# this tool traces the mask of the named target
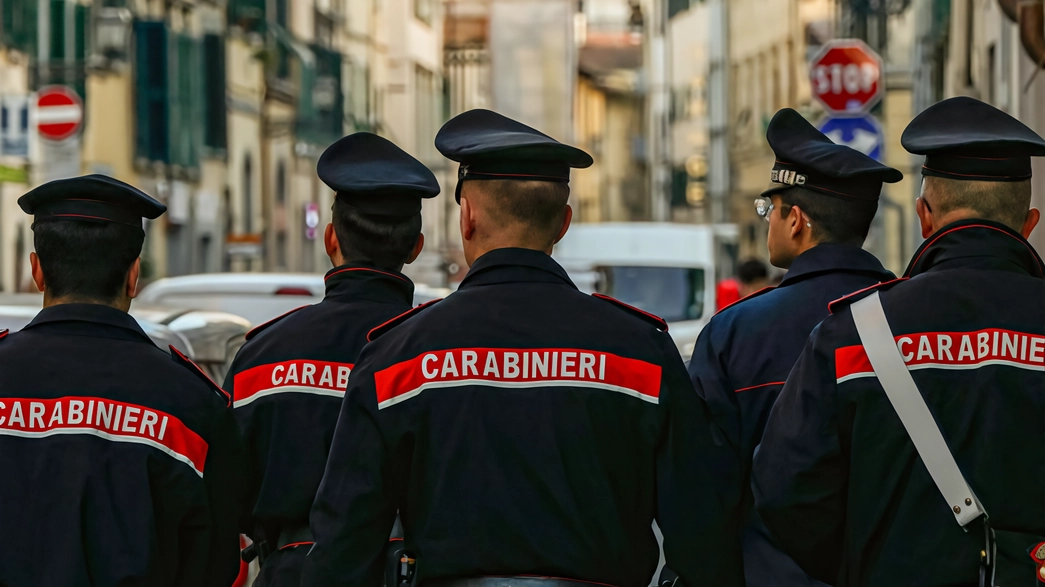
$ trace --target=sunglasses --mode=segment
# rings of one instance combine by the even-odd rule
[[[763,198],[761,197],[754,200],[756,213],[767,222],[769,222],[772,211],[775,207],[770,198]]]

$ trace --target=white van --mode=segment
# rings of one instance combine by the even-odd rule
[[[242,316],[256,326],[299,307],[320,302],[324,298],[325,286],[323,275],[299,273],[206,273],[159,279],[142,289],[137,298],[138,303],[180,308],[226,312]],[[416,284],[414,298],[415,305],[446,296],[450,290]]]
[[[669,323],[669,332],[684,359],[689,361],[697,335],[715,312],[715,294],[716,268],[726,247],[736,241],[736,228],[732,225],[698,225],[671,223],[594,223],[572,225],[563,239],[554,249],[553,256],[567,271],[581,291],[602,293],[661,317]]]

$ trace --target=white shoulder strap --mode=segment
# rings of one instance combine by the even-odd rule
[[[985,514],[982,506],[963,476],[936,422],[900,354],[883,309],[878,291],[853,304],[851,310],[862,344],[873,368],[894,409],[900,418],[918,453],[939,490],[949,505],[958,523],[963,527]]]

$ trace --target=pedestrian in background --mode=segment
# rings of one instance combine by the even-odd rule
[[[580,293],[549,252],[570,226],[569,169],[591,165],[591,156],[522,124],[486,110],[473,110],[448,121],[435,139],[442,154],[461,164],[457,189],[463,245],[470,270],[457,291],[443,301],[419,308],[373,331],[351,377],[326,470],[310,520],[316,543],[306,562],[303,585],[371,587],[380,581],[383,549],[398,509],[401,515],[407,550],[416,562],[409,580],[431,587],[575,587],[599,583],[627,587],[646,587],[658,564],[658,546],[651,525],[655,518],[663,531],[665,557],[691,585],[741,586],[739,540],[728,505],[740,489],[735,472],[715,469],[728,462],[729,449],[715,445],[713,425],[703,402],[692,390],[682,362],[662,320],[608,298]]]
[[[225,387],[233,394],[236,418],[245,439],[256,476],[246,509],[250,511],[249,533],[254,543],[250,554],[260,557],[261,570],[255,586],[299,585],[305,555],[313,543],[307,520],[326,462],[349,376],[371,329],[411,308],[414,285],[400,270],[415,259],[423,247],[421,200],[436,196],[441,190],[431,170],[390,142],[374,134],[362,132],[342,138],[329,147],[318,160],[317,174],[336,193],[332,207],[332,221],[323,233],[327,253],[334,267],[325,275],[326,295],[321,303],[302,307],[250,331],[228,374]]]
[[[989,585],[1034,585],[1036,570],[1028,551],[1045,536],[1045,468],[1039,464],[1045,406],[1045,265],[1026,240],[1041,216],[1031,207],[1031,156],[1045,156],[1045,141],[1021,122],[985,103],[965,97],[941,101],[915,118],[903,133],[902,143],[909,152],[926,155],[917,212],[924,240],[901,279],[834,303],[831,315],[813,333],[774,408],[754,462],[753,483],[758,510],[777,541],[813,576],[841,587]],[[940,428],[945,454],[919,454],[879,378],[911,377],[911,400],[930,409],[918,428]],[[869,361],[868,344],[855,324],[856,303],[879,303],[885,314],[875,327],[885,328],[883,350],[896,354],[897,371],[883,373]],[[949,504],[927,470],[953,461],[974,495]],[[960,526],[955,517],[980,506],[987,513]],[[997,529],[997,558],[986,538]]]

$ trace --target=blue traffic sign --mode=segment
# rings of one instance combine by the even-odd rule
[[[878,161],[882,161],[884,148],[884,142],[882,130],[876,119],[871,114],[857,117],[827,117],[821,121],[817,128],[836,144],[846,145]]]

